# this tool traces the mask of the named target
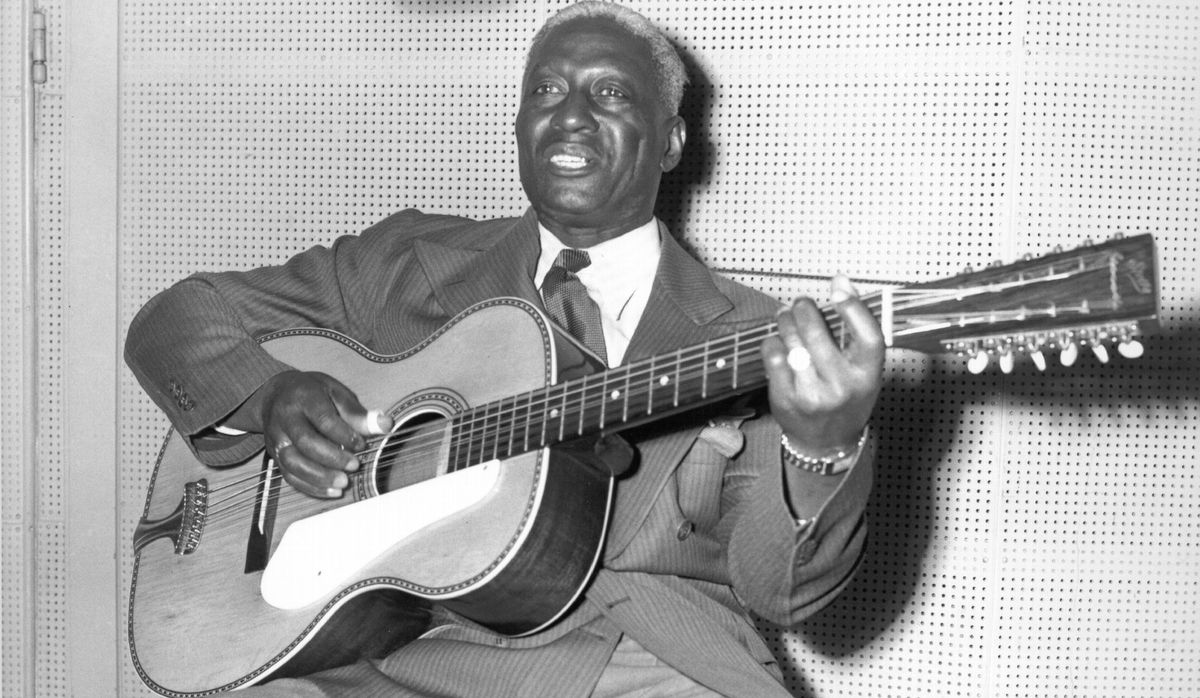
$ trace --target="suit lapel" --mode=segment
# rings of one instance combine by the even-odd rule
[[[662,254],[648,303],[627,351],[626,360],[644,358],[701,342],[714,335],[709,323],[734,308],[733,303],[717,289],[707,268],[688,254],[675,240],[665,226],[660,223],[660,238],[662,242]]]
[[[717,289],[707,268],[689,255],[660,223],[662,254],[650,299],[632,339],[625,361],[644,358],[702,342],[725,330],[714,330],[710,323],[734,308],[734,303]],[[639,470],[628,483],[618,484],[617,498],[606,556],[611,559],[625,549],[641,525],[662,488],[691,446],[703,425],[665,435],[639,444],[640,460]]]
[[[485,235],[475,247],[453,247],[429,240],[418,240],[414,249],[436,298],[448,315],[453,316],[478,302],[499,297],[518,297],[542,307],[542,302],[533,283],[533,274],[540,248],[535,212],[530,208],[522,218],[486,223]]]

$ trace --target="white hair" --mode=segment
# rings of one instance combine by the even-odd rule
[[[597,17],[609,19],[634,36],[647,42],[655,68],[660,102],[672,114],[678,111],[687,81],[687,74],[682,60],[674,47],[661,31],[647,18],[633,10],[613,2],[598,0],[584,0],[567,7],[550,17],[532,39],[526,61],[526,73],[529,68],[529,58],[533,56],[553,29],[576,19]]]

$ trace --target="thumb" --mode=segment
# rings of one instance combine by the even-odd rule
[[[369,435],[384,435],[391,431],[393,424],[393,419],[380,409],[372,409],[352,414],[343,413],[343,417],[358,433]]]
[[[334,381],[331,387],[330,395],[341,417],[359,434],[370,435],[381,435],[389,433],[393,426],[393,419],[381,410],[375,409],[367,410],[352,391],[339,382]]]

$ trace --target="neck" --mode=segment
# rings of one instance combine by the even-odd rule
[[[577,249],[586,249],[621,236],[644,225],[653,219],[653,214],[632,218],[627,221],[621,221],[617,225],[601,227],[589,226],[574,226],[553,217],[539,212],[538,218],[540,223],[566,246]]]

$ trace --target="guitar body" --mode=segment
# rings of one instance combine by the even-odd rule
[[[392,651],[426,630],[428,605],[437,603],[504,634],[528,634],[552,623],[572,606],[589,580],[598,561],[612,497],[612,474],[588,461],[586,449],[542,448],[452,473],[447,467],[448,418],[469,408],[548,385],[559,369],[549,325],[536,309],[516,299],[496,299],[470,308],[417,348],[398,356],[378,356],[339,334],[322,330],[292,330],[267,337],[262,344],[273,356],[299,369],[328,372],[356,392],[365,405],[389,405],[397,426],[337,501],[307,498],[281,482],[273,461],[262,454],[230,467],[214,468],[198,462],[178,433],[169,433],[152,477],[142,524],[135,537],[138,551],[130,594],[129,630],[132,658],[144,682],[164,695],[200,695],[256,683],[269,677],[300,675]],[[300,536],[298,522],[335,519],[333,545]],[[356,565],[323,557],[344,552]],[[264,600],[264,589],[275,589],[271,604]],[[356,511],[371,509],[370,517],[354,518]]]

